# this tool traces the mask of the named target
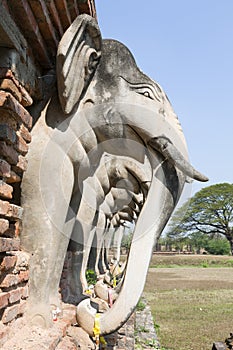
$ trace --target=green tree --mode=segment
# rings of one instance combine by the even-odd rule
[[[229,242],[232,255],[233,255],[233,184],[223,183],[206,187],[199,191],[195,195],[176,211],[171,221],[168,235],[170,238],[192,236],[196,236],[198,239],[197,231],[201,234],[205,234],[212,238],[222,236],[224,236]]]
[[[208,253],[215,255],[228,255],[230,251],[230,247],[229,242],[221,237],[219,237],[210,240],[209,239],[207,243],[204,247]]]

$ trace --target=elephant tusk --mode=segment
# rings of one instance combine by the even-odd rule
[[[186,175],[193,179],[203,182],[205,182],[209,180],[207,177],[195,169],[193,167],[184,157],[180,152],[172,143],[169,139],[163,136],[159,137],[152,138],[149,142],[149,143],[151,147],[159,152],[167,159]]]

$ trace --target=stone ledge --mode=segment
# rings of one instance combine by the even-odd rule
[[[145,308],[143,311],[136,311],[135,330],[135,342],[138,346],[138,349],[160,349],[160,345],[156,334],[154,326],[154,321],[151,313],[151,309],[144,298]]]
[[[58,319],[50,329],[45,330],[28,324],[24,318],[19,319],[14,322],[9,327],[5,326],[5,330],[8,329],[8,336],[5,342],[1,342],[0,338],[0,347],[2,344],[1,350],[7,350],[11,349],[18,350],[55,350],[60,342],[66,337],[68,328],[75,320],[75,306],[66,304],[64,304],[63,314],[62,318]],[[4,325],[1,330],[4,334]],[[15,326],[17,323],[17,329]],[[60,346],[60,350],[62,349]]]
[[[88,334],[75,324],[76,320],[75,314],[76,310],[75,306],[67,304],[63,304],[63,315],[55,322],[53,327],[46,330],[26,324],[24,318],[21,318],[17,331],[14,326],[12,326],[8,340],[3,343],[0,342],[1,350],[7,350],[11,349],[18,350],[41,350],[45,349],[50,350],[75,350],[79,349],[83,350],[92,349],[96,349],[96,345],[92,338],[89,337]],[[153,322],[149,306],[146,306],[145,310],[133,314],[126,324],[117,332],[104,337],[107,343],[105,350],[115,350],[152,349],[160,349],[158,341],[153,326]],[[138,335],[141,340],[137,339],[137,343],[135,345],[135,330],[142,325],[150,330],[150,333],[146,332],[147,336],[147,340],[153,340],[153,347],[149,342],[145,345],[145,339],[141,331]],[[155,347],[155,340],[157,343]]]
[[[136,311],[135,313],[129,320],[118,332],[118,340],[117,344],[114,348],[114,350],[125,350],[142,349],[140,350],[154,349],[159,350],[160,346],[154,327],[154,323],[150,308],[145,299],[143,297],[143,302],[145,306],[144,310],[140,311]]]

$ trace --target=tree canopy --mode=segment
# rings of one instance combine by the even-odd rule
[[[232,253],[233,255],[233,184],[225,183],[218,184],[209,186],[202,189],[198,192],[175,212],[169,226],[170,228],[168,234],[169,237],[177,237],[175,236],[185,237],[192,235],[197,236],[198,232],[204,234],[214,237],[224,236],[229,241]]]

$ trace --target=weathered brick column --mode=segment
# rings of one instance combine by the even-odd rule
[[[28,291],[27,283],[28,279],[28,255],[20,250],[20,236],[22,212],[20,205],[20,184],[23,173],[26,169],[27,164],[25,158],[31,138],[29,131],[32,125],[32,118],[29,113],[25,108],[31,104],[32,100],[26,91],[15,78],[11,70],[4,68],[0,68],[0,273],[0,315],[1,323],[5,325],[14,319],[23,314]]]
[[[50,71],[55,69],[55,61],[57,46],[66,29],[79,14],[86,13],[96,17],[94,0],[16,0],[12,1],[2,0],[0,4],[0,134],[0,348],[16,348],[5,343],[15,334],[17,344],[23,321],[23,316],[28,295],[29,272],[28,274],[29,255],[21,250],[20,241],[22,213],[20,187],[22,177],[27,166],[26,155],[30,146],[31,137],[30,132],[32,125],[36,120],[37,107],[46,100],[45,96],[51,85],[50,78]],[[55,344],[49,348],[54,350],[61,337],[65,335],[65,330],[73,321],[70,315],[66,325],[58,329]],[[31,115],[28,108],[32,104]],[[26,350],[26,344],[21,347]],[[42,348],[38,344],[38,349]]]

